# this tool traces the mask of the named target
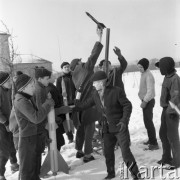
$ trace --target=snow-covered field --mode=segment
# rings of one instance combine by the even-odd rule
[[[132,103],[133,109],[129,125],[129,129],[130,131],[132,144],[131,149],[140,168],[140,173],[144,172],[142,175],[147,177],[143,179],[153,179],[157,180],[164,179],[170,179],[169,177],[173,177],[171,179],[178,179],[178,176],[180,180],[180,169],[177,171],[169,171],[163,170],[163,173],[161,173],[162,168],[158,167],[157,160],[161,159],[162,152],[161,143],[159,137],[160,118],[162,109],[159,104],[160,94],[163,77],[157,69],[151,72],[153,72],[155,79],[156,85],[155,83],[156,91],[156,103],[154,109],[154,122],[156,129],[158,142],[160,146],[160,149],[155,151],[144,151],[145,146],[141,143],[147,139],[146,130],[143,123],[142,115],[142,111],[140,107],[140,101],[138,97],[138,93],[140,74],[139,72],[131,73],[124,73],[123,79],[125,86],[127,96]],[[106,175],[106,171],[105,160],[103,156],[94,153],[96,160],[90,162],[85,164],[83,163],[82,159],[76,159],[75,155],[76,151],[74,148],[74,143],[67,144],[61,149],[61,154],[64,158],[71,169],[68,175],[61,172],[59,172],[57,176],[53,176],[45,179],[50,180],[56,179],[57,180],[68,180],[66,179],[75,180],[98,180],[103,179]],[[113,180],[120,180],[120,166],[122,170],[122,158],[120,149],[115,151],[116,157],[116,178]],[[18,180],[18,173],[11,174],[9,161],[7,164],[6,175],[7,180]],[[124,173],[124,178],[131,179],[126,176],[126,173]],[[177,69],[179,76],[180,74],[180,69]],[[156,168],[154,167],[158,168],[154,171],[152,170]],[[148,173],[148,176],[145,174]]]

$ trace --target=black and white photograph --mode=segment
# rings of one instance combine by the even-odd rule
[[[180,179],[180,130],[179,126],[180,114],[180,0],[174,0],[0,0],[0,180],[120,180],[173,180]]]

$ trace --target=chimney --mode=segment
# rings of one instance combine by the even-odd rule
[[[10,55],[9,44],[8,39],[10,35],[6,33],[0,33],[0,71],[5,71],[9,72],[10,70],[10,65],[9,67],[10,61]]]

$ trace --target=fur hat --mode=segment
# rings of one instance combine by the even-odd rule
[[[61,68],[62,70],[63,66],[70,65],[68,62],[64,62],[61,64]]]
[[[1,71],[0,74],[0,85],[2,85],[9,80],[10,76],[10,74],[6,72]]]
[[[81,59],[76,58],[78,59],[73,59],[70,64],[70,67],[71,71],[75,71],[74,70],[79,61],[81,61]]]
[[[97,81],[107,79],[107,76],[105,72],[103,71],[98,71],[96,72],[95,72],[92,78],[92,81]]]
[[[36,79],[46,77],[44,76],[49,76],[50,77],[51,76],[51,72],[43,67],[36,67],[35,70],[35,77]]]
[[[25,88],[32,80],[32,77],[29,76],[25,74],[22,74],[18,76],[16,81],[15,84],[17,91],[22,91],[24,87]]]
[[[149,60],[145,58],[140,59],[142,60],[138,60],[140,61],[136,64],[140,64],[144,69],[145,72],[148,68],[149,66]]]

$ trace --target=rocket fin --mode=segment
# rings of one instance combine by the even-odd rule
[[[58,167],[59,171],[61,171],[67,174],[69,174],[69,168],[63,157],[62,157],[60,153],[58,153]]]
[[[47,175],[47,173],[51,170],[50,163],[51,165],[50,160],[50,153],[49,151],[41,167],[41,171],[40,176],[43,177],[46,175]]]

